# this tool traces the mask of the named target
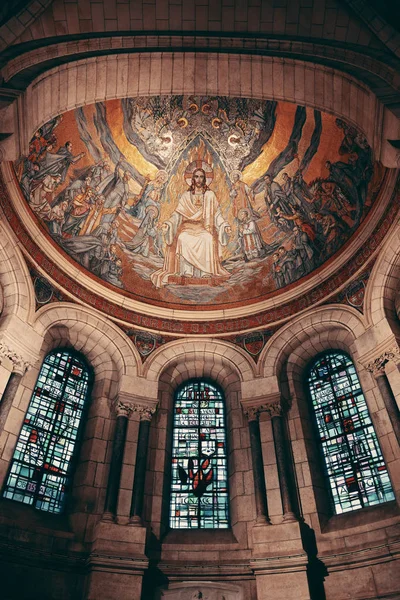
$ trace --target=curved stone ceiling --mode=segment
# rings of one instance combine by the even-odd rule
[[[349,124],[328,114],[288,103],[229,97],[174,96],[128,98],[90,105],[66,113],[45,124],[30,140],[29,155],[16,162],[15,168],[21,189],[33,213],[57,246],[94,279],[141,302],[174,309],[205,310],[246,306],[295,288],[301,280],[328,267],[367,216],[384,178],[384,169],[372,160],[372,152],[364,136]]]

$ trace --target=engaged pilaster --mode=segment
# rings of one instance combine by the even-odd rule
[[[151,420],[157,408],[135,404],[134,410],[140,414],[140,421],[137,448],[135,471],[133,486],[131,507],[130,512],[130,524],[134,526],[141,526],[143,517],[144,490],[149,439],[150,427]]]
[[[268,513],[267,497],[263,461],[261,440],[259,422],[259,407],[247,407],[243,409],[248,419],[252,461],[254,486],[256,509],[256,525],[269,525],[270,521]]]
[[[287,443],[284,428],[284,422],[285,406],[281,400],[269,405],[267,411],[271,418],[274,440],[275,449],[280,487],[284,521],[296,521],[294,510],[290,485],[291,481],[289,467],[290,455],[288,451]]]
[[[108,481],[103,519],[108,520],[113,520],[116,516],[121,474],[122,469],[127,427],[129,417],[133,410],[132,404],[117,399],[114,404],[114,410],[116,414],[116,421]]]

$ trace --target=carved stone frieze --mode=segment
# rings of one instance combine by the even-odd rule
[[[388,361],[393,361],[398,365],[400,362],[400,349],[398,345],[394,345],[385,351],[378,357],[372,361],[365,365],[366,369],[370,372],[376,377],[383,375],[385,372],[385,367]]]
[[[4,357],[8,359],[12,362],[13,366],[13,373],[23,375],[33,366],[30,362],[25,360],[22,356],[12,349],[6,344],[2,341],[0,341],[0,365]]]

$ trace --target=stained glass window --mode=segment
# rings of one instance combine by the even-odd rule
[[[202,380],[195,380],[187,383],[178,390],[175,398],[172,459],[172,478],[170,512],[170,527],[177,529],[220,529],[229,527],[228,506],[227,456],[224,400],[220,390],[214,385]]]
[[[71,477],[71,466],[74,450],[78,437],[83,411],[88,395],[90,379],[88,369],[81,359],[67,351],[57,351],[46,356],[41,368],[30,402],[16,446],[7,481],[3,493],[3,497],[34,506],[38,509],[53,513],[62,512]]]
[[[342,513],[392,500],[394,497],[388,473],[354,365],[348,356],[340,352],[329,352],[316,360],[309,370],[308,384],[315,416],[319,440],[321,447],[330,489],[336,513]]]

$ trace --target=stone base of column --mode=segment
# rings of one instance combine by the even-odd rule
[[[116,596],[120,600],[141,600],[143,572],[148,568],[148,560],[129,556],[116,556],[116,557],[94,553],[88,558],[88,572],[85,598],[88,600],[115,600]]]
[[[302,556],[292,556],[290,557],[283,557],[278,561],[273,559],[269,564],[268,560],[263,561],[263,565],[259,564],[255,567],[252,563],[255,575],[257,590],[257,600],[311,600],[307,577],[307,572],[306,559]]]
[[[253,545],[253,557],[280,556],[304,553],[300,525],[297,520],[288,522],[282,522],[278,524],[267,524],[263,526],[253,527],[252,531]]]
[[[303,548],[300,525],[299,521],[292,521],[264,527],[252,528],[253,544],[252,558],[250,565],[256,577],[257,595],[257,600],[310,600],[310,594],[307,577],[307,570],[308,558]]]
[[[92,538],[92,553],[127,556],[141,557],[145,558],[145,549],[146,529],[137,527],[133,528],[127,524],[123,525],[110,521],[101,520],[95,527]]]
[[[114,522],[115,520],[115,519],[114,515],[110,512],[104,512],[103,515],[102,519],[103,521]]]
[[[290,522],[294,522],[298,520],[293,512],[287,512],[283,517],[283,522],[287,523]]]
[[[129,522],[129,526],[139,527],[143,527],[143,522],[141,517],[137,515],[133,515],[135,516],[130,517]]]
[[[259,516],[258,516],[254,524],[254,527],[265,526],[270,526],[271,524],[270,520],[265,515],[261,515]]]

